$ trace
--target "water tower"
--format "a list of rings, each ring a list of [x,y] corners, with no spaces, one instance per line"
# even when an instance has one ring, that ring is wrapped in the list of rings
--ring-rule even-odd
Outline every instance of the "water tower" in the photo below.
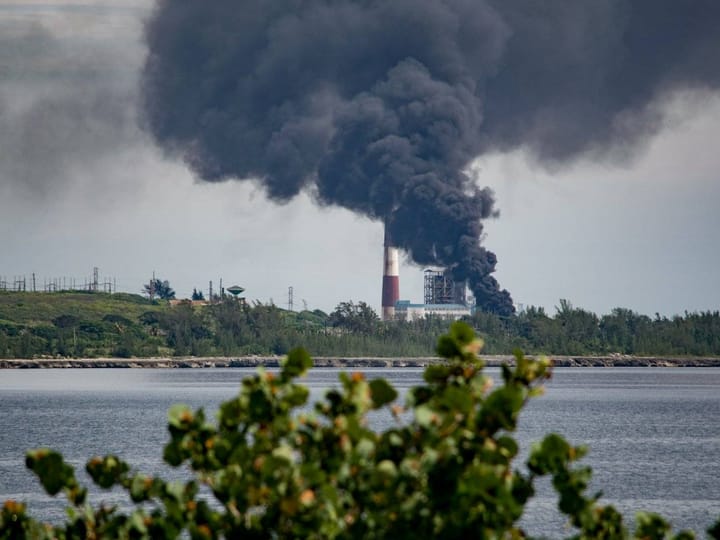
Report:
[[[244,302],[244,298],[239,296],[245,289],[242,287],[235,285],[232,286],[227,288],[226,291],[233,295],[236,301],[243,302]]]

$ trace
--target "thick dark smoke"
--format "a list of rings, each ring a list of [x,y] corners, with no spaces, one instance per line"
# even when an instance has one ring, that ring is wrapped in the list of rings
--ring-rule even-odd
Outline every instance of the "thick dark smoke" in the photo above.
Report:
[[[720,78],[720,3],[715,0],[545,0],[287,0],[282,2],[263,0],[160,0],[147,28],[149,55],[144,71],[143,94],[147,127],[166,150],[181,157],[205,180],[260,178],[272,200],[287,201],[309,186],[320,203],[338,205],[388,223],[394,240],[418,264],[451,267],[456,279],[468,279],[480,308],[505,314],[513,311],[511,297],[492,277],[497,258],[480,245],[483,219],[496,215],[492,192],[478,187],[465,171],[474,158],[486,152],[523,148],[543,164],[556,166],[581,157],[599,157],[616,148],[627,152],[662,126],[651,104],[673,90],[688,88],[717,88]]]

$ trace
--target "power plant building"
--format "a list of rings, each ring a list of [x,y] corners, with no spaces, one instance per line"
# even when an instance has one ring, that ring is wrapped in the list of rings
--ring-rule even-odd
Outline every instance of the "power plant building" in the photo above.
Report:
[[[424,303],[430,305],[438,304],[442,305],[447,304],[467,305],[466,291],[467,287],[465,282],[456,282],[452,277],[449,271],[427,269],[424,273]]]
[[[415,304],[408,300],[399,300],[399,253],[393,242],[386,225],[384,240],[382,295],[382,320],[386,321],[397,320],[413,321],[427,317],[436,317],[449,320],[453,320],[472,315],[472,310],[468,303],[466,282],[456,282],[449,271],[426,269],[424,275],[424,304]]]
[[[408,300],[399,300],[395,303],[394,318],[398,320],[414,321],[427,317],[435,317],[449,320],[453,320],[472,315],[472,308],[468,305],[466,283],[454,281],[449,271],[427,269],[424,274],[424,303],[420,304],[413,303]]]
[[[472,314],[472,310],[469,306],[460,304],[414,304],[407,300],[399,300],[395,306],[395,318],[399,320],[413,321],[428,317],[435,317],[450,320],[455,320]]]

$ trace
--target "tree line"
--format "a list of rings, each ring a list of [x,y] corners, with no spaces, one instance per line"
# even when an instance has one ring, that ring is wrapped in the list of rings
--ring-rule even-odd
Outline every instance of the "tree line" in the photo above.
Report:
[[[573,307],[569,301],[561,299],[554,315],[550,317],[542,307],[531,307],[512,317],[503,318],[483,313],[476,313],[472,319],[472,324],[486,339],[488,352],[500,353],[516,347],[529,352],[562,355],[612,354],[674,356],[714,356],[720,354],[720,311],[688,312],[668,318],[657,314],[652,318],[625,308],[615,308],[608,314],[600,316],[585,309]]]
[[[287,311],[272,304],[254,303],[248,305],[229,297],[206,305],[194,305],[189,301],[171,305],[165,301],[126,294],[128,302],[108,304],[103,293],[87,294],[98,300],[92,309],[84,306],[51,316],[26,319],[18,316],[13,302],[0,303],[0,358],[69,357],[230,356],[255,355],[283,355],[298,343],[302,343],[316,355],[420,356],[433,354],[433,336],[447,330],[447,321],[428,321],[382,325],[374,310],[364,303],[342,302],[330,315],[320,310],[296,312]],[[41,303],[47,296],[24,295],[22,304],[32,312],[31,302]],[[56,311],[63,311],[63,297],[58,293]]]
[[[430,317],[415,321],[382,322],[375,311],[365,302],[343,301],[329,314],[319,310],[294,312],[258,302],[248,305],[231,298],[200,306],[185,302],[171,307],[166,301],[151,300],[134,295],[124,295],[125,303],[103,304],[63,313],[62,296],[56,310],[61,312],[45,320],[20,320],[10,302],[0,303],[0,358],[63,357],[104,357],[283,355],[300,342],[315,356],[431,356],[435,353],[433,337],[447,330],[449,321]],[[686,313],[668,318],[657,314],[652,318],[624,308],[617,308],[602,316],[574,306],[567,300],[561,300],[551,316],[542,307],[530,307],[512,316],[504,317],[479,311],[465,320],[485,339],[487,354],[507,354],[518,348],[532,354],[579,355],[607,354],[705,356],[720,355],[720,311]],[[95,293],[96,304],[119,296]],[[40,309],[29,305],[31,311]]]

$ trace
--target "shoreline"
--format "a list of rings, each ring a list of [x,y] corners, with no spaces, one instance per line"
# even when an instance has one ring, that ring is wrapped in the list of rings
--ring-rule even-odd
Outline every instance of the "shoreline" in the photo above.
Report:
[[[139,368],[167,369],[232,368],[279,367],[282,356],[248,356],[244,357],[187,357],[163,358],[78,358],[0,359],[0,369],[49,369],[92,368],[96,369]],[[554,367],[720,367],[720,357],[673,357],[614,355],[603,356],[556,356],[552,357]],[[438,357],[387,358],[381,357],[313,357],[314,368],[422,368],[441,361]],[[488,367],[497,367],[505,363],[513,364],[515,358],[510,355],[482,355]]]

